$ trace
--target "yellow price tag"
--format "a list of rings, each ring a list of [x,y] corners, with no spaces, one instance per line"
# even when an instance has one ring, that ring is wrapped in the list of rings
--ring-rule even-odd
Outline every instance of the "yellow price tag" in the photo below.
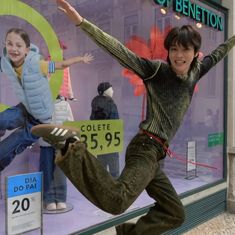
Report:
[[[80,134],[81,140],[87,144],[87,147],[90,152],[95,155],[104,154],[108,153],[121,152],[123,149],[123,121],[121,120],[83,120],[85,121],[65,122],[64,125],[76,127],[80,129]]]

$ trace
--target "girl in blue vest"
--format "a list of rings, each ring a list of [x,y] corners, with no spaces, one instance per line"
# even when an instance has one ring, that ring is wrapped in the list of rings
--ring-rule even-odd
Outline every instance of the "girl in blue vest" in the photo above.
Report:
[[[93,56],[89,54],[85,54],[84,56],[71,58],[60,62],[47,61],[43,60],[37,47],[30,43],[30,39],[28,35],[23,29],[13,28],[6,33],[5,44],[1,58],[1,70],[11,81],[13,85],[13,88],[20,103],[15,106],[11,107],[0,113],[0,125],[1,135],[4,135],[6,130],[14,130],[12,133],[0,142],[0,172],[13,160],[16,155],[21,153],[29,146],[37,140],[38,138],[30,133],[30,130],[32,126],[42,123],[50,123],[54,107],[47,75],[53,73],[58,69],[63,70],[71,65],[79,62],[88,63],[93,60]]]

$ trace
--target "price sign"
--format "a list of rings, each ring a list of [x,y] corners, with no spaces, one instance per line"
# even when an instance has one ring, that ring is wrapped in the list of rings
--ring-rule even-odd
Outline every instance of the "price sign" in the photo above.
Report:
[[[68,126],[74,126],[80,129],[80,134],[81,140],[87,144],[87,147],[89,151],[95,155],[102,154],[117,152],[121,152],[123,149],[123,121],[121,120],[83,120],[85,121],[67,122],[63,123]]]
[[[7,224],[6,222],[7,230],[7,234],[10,235],[19,234],[36,229],[40,228],[42,224],[42,199],[41,195],[42,185],[42,172],[34,173],[6,177],[6,198],[7,196],[6,205],[6,211],[7,217],[6,215]]]

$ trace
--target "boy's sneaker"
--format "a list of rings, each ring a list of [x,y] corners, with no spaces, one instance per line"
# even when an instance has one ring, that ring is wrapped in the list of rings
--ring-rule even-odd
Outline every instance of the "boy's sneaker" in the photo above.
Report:
[[[64,147],[67,150],[69,143],[73,143],[79,140],[79,130],[75,128],[60,125],[46,124],[40,124],[31,128],[31,133],[36,136],[41,137],[46,141],[53,146],[58,149],[60,149],[63,151]]]

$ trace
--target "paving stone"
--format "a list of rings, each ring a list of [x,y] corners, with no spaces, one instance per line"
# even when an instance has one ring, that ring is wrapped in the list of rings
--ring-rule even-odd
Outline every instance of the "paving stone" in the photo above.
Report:
[[[185,233],[182,235],[235,235],[235,214],[225,213],[223,213],[218,216],[204,223]]]

